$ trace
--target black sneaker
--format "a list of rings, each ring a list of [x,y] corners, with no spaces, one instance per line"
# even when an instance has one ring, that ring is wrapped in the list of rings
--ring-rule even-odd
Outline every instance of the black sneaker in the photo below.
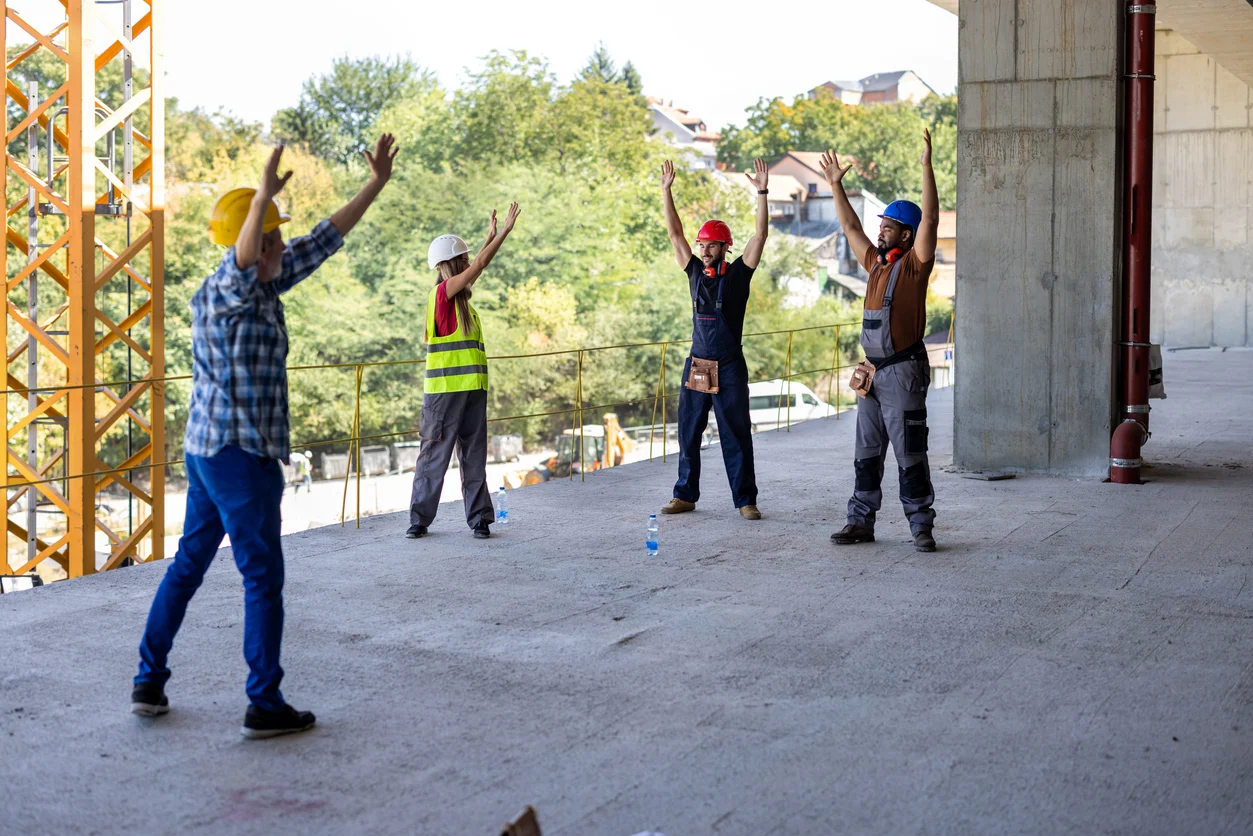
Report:
[[[481,521],[472,528],[474,538],[479,539],[487,539],[491,537],[489,525],[486,521]]]
[[[301,712],[288,705],[277,711],[269,711],[250,704],[247,710],[244,724],[241,728],[241,734],[248,739],[264,739],[287,734],[301,732],[312,728],[316,721],[315,714],[306,711]]]
[[[846,545],[867,542],[874,542],[875,539],[873,529],[852,524],[848,524],[838,532],[831,535],[831,540],[838,545]]]
[[[427,526],[419,525],[410,525],[405,534],[405,537],[409,539],[414,539],[422,537],[426,535],[428,531]]]
[[[913,538],[916,551],[929,553],[936,551],[936,543],[930,531],[921,531],[914,534]]]
[[[131,696],[131,713],[146,717],[155,717],[169,712],[169,703],[163,692],[163,686],[153,683],[141,683],[134,686]]]

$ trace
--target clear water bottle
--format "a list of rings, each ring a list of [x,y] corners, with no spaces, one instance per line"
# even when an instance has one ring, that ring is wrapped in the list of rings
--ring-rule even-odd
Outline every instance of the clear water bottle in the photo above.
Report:
[[[655,514],[650,514],[648,522],[646,537],[646,545],[650,556],[656,556],[659,551],[659,532],[657,518]]]
[[[509,521],[509,515],[508,502],[505,489],[502,485],[498,490],[495,507],[496,517],[496,523],[499,525],[506,525]]]

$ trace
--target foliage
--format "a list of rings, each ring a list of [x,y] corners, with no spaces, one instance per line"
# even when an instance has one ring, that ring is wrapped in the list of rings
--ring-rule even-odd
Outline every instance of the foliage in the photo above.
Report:
[[[919,161],[923,148],[923,127],[931,128],[933,136],[933,161],[941,209],[954,209],[956,204],[956,96],[931,96],[917,105],[906,102],[871,106],[846,106],[823,89],[815,100],[800,94],[789,104],[780,98],[762,99],[748,109],[745,125],[725,127],[718,151],[720,161],[733,170],[744,170],[756,156],[772,160],[790,151],[816,152],[832,149],[855,165],[845,182],[852,188],[865,188],[886,202],[904,196],[917,196],[921,190],[921,169]]]

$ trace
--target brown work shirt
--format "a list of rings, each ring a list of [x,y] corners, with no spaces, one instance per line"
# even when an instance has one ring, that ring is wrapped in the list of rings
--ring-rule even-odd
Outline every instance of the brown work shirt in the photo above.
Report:
[[[894,294],[889,325],[893,347],[899,353],[923,338],[926,324],[926,300],[928,284],[934,265],[934,258],[925,262],[920,262],[912,248],[904,255]],[[893,265],[880,265],[876,246],[872,243],[863,256],[862,263],[869,275],[864,306],[866,310],[882,310],[883,300]]]

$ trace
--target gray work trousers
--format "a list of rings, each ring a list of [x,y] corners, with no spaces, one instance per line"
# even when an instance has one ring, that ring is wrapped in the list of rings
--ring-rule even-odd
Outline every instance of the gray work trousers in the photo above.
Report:
[[[900,482],[900,498],[912,532],[931,531],[934,521],[934,490],[932,486],[927,455],[926,395],[930,380],[930,369],[926,358],[898,363],[876,372],[869,395],[859,400],[856,423],[855,488],[848,505],[847,522],[872,529],[882,501],[882,480],[889,441],[897,460]]]
[[[487,392],[483,390],[425,395],[420,427],[421,445],[415,468],[410,510],[410,524],[428,526],[434,521],[454,447],[457,451],[467,523],[471,528],[481,521],[491,523],[494,519],[494,512],[486,479],[487,435]]]

